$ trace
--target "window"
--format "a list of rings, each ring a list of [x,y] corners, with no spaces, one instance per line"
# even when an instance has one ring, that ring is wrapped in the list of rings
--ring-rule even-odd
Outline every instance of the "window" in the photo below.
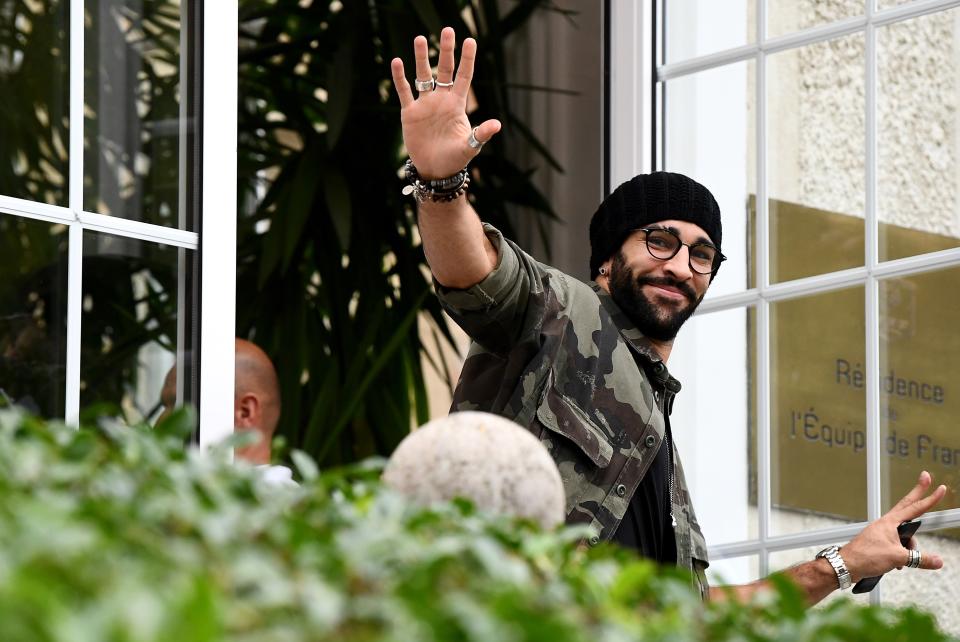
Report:
[[[187,0],[0,2],[0,77],[5,88],[0,120],[0,251],[0,404],[17,403],[42,415],[76,423],[84,412],[106,410],[132,421],[151,420],[157,416],[161,389],[172,371],[178,402],[201,405],[201,443],[222,435],[232,426],[232,380],[224,384],[222,370],[232,372],[235,197],[235,142],[235,99],[236,3],[217,3],[215,20],[201,1]],[[199,376],[201,360],[219,377],[212,386]],[[217,228],[216,243],[204,243],[203,228]],[[206,80],[201,70],[215,63],[219,77]],[[214,123],[203,115],[212,109],[219,113]],[[202,150],[218,150],[213,159]]]
[[[925,547],[954,560],[960,553],[960,391],[954,383],[960,375],[960,306],[953,296],[960,278],[960,12],[947,2],[733,0],[722,2],[660,0],[655,5],[611,2],[611,187],[637,172],[661,169],[689,174],[713,190],[724,216],[723,252],[729,257],[695,317],[680,334],[670,366],[684,385],[675,408],[675,428],[715,566],[731,581],[744,581],[811,556],[810,550],[848,539],[907,492],[924,468],[951,489],[935,514],[926,517],[921,532]],[[952,580],[948,569],[923,583],[931,590],[908,594],[904,577],[882,583],[868,599],[896,603],[911,599],[936,612],[944,629],[960,632],[959,615],[933,595]]]

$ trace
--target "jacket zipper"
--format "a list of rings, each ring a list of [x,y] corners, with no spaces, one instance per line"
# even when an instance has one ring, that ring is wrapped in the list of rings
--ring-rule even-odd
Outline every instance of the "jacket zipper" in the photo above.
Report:
[[[671,521],[672,526],[675,528],[677,524],[674,514],[674,492],[675,480],[673,456],[672,435],[669,418],[666,413],[666,391],[665,387],[659,391],[660,403],[659,408],[664,419],[665,427],[664,439],[668,450],[668,471],[669,501]]]

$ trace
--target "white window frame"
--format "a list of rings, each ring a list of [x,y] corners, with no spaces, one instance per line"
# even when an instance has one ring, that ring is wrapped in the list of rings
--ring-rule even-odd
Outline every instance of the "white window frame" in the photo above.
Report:
[[[879,285],[881,281],[960,265],[960,248],[886,261],[879,261],[876,168],[877,162],[876,121],[876,31],[879,27],[960,6],[959,0],[919,0],[884,10],[875,9],[873,0],[867,0],[865,15],[772,38],[766,35],[766,9],[764,0],[755,0],[757,30],[754,43],[690,59],[661,65],[654,48],[661,43],[661,27],[655,13],[654,0],[609,0],[611,13],[610,161],[611,185],[663,166],[661,82],[752,59],[756,66],[756,96],[757,220],[754,232],[757,243],[757,287],[705,300],[696,313],[702,315],[727,310],[753,307],[757,310],[758,408],[757,442],[758,538],[710,547],[711,559],[758,556],[761,577],[770,572],[770,553],[849,540],[868,523],[864,522],[788,535],[771,535],[770,370],[770,305],[776,302],[856,286],[865,287],[866,355],[867,496],[868,522],[882,515],[879,370],[880,340],[878,329],[880,314]],[[768,207],[766,188],[766,98],[765,71],[767,55],[855,33],[863,33],[866,41],[865,161],[866,167],[865,266],[771,285],[769,272]],[[960,526],[960,508],[930,513],[923,518],[925,531]],[[882,585],[870,593],[870,602],[881,603]]]
[[[94,231],[201,252],[200,379],[199,401],[200,445],[205,448],[233,431],[236,236],[237,98],[238,0],[205,1],[202,37],[203,78],[202,97],[202,227],[199,233],[88,212],[83,209],[84,4],[82,0],[71,0],[69,8],[70,51],[69,96],[70,129],[68,207],[56,206],[0,195],[0,213],[66,225],[69,229],[67,311],[66,400],[64,421],[77,426],[80,413],[80,353],[82,301],[83,232]],[[203,228],[214,233],[202,235]]]

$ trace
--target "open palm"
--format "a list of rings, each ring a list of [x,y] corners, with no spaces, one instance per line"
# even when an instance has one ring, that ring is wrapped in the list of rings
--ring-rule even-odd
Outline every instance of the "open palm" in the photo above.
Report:
[[[463,168],[480,151],[467,144],[472,128],[466,113],[466,107],[477,49],[475,40],[469,38],[464,41],[459,68],[454,81],[454,56],[455,36],[453,28],[446,27],[441,33],[436,89],[420,92],[415,100],[401,60],[396,57],[391,64],[392,75],[401,106],[401,118],[404,141],[409,155],[421,176],[427,180],[451,176]],[[424,80],[432,78],[426,37],[418,36],[414,42],[417,79]],[[475,136],[478,141],[486,142],[501,129],[499,121],[492,119],[478,125]]]

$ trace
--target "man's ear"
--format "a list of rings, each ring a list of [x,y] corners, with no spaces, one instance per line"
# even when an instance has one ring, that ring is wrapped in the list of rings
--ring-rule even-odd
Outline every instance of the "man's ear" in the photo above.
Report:
[[[609,293],[609,280],[612,260],[608,260],[599,266],[599,273],[594,280],[601,288]]]
[[[246,393],[235,400],[235,428],[252,428],[259,427],[262,423],[262,406],[258,397],[254,394],[250,393]]]

